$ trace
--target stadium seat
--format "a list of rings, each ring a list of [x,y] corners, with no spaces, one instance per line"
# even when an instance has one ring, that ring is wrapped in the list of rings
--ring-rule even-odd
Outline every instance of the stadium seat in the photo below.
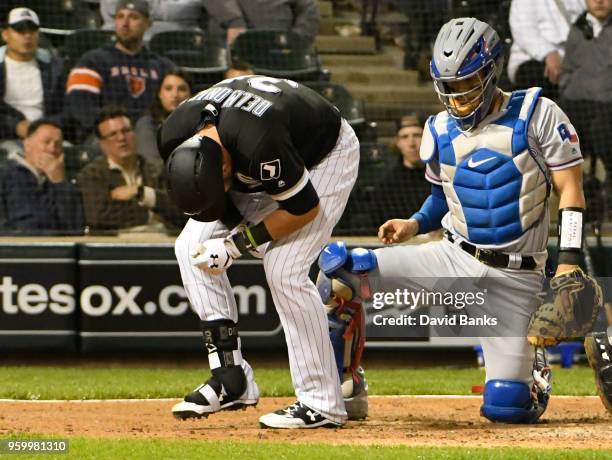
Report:
[[[316,91],[339,109],[343,117],[353,126],[359,125],[365,123],[365,118],[363,105],[362,101],[355,99],[346,87],[339,84],[327,82],[316,82],[305,82],[304,84]]]
[[[65,42],[62,53],[67,61],[67,67],[69,68],[75,65],[78,60],[85,52],[99,47],[107,43],[114,42],[115,40],[114,32],[105,30],[81,29],[82,30],[77,30],[67,36]]]
[[[150,49],[155,52],[168,58],[185,71],[190,73],[194,79],[195,86],[215,83],[223,79],[223,75],[229,66],[228,49],[214,45],[202,31],[167,31],[155,34],[150,41]]]
[[[98,18],[96,9],[88,4],[80,0],[29,0],[26,5],[38,14],[41,24],[41,32],[47,34],[55,47],[62,48],[66,36],[78,29],[94,29],[98,27]]]
[[[39,37],[39,48],[44,49],[46,49],[53,53],[57,52],[56,51],[53,44],[51,40],[46,34],[40,32]]]
[[[377,136],[376,127],[376,123],[367,121],[365,115],[364,105],[362,101],[354,98],[347,88],[339,84],[319,81],[317,82],[304,82],[305,85],[316,91],[339,109],[342,117],[346,119],[355,131],[360,141],[375,141]]]
[[[100,154],[98,150],[89,146],[88,147],[81,145],[64,145],[64,162],[66,175],[69,180],[74,180],[81,169]]]
[[[325,80],[330,77],[321,67],[320,59],[312,44],[299,35],[291,31],[260,29],[248,30],[237,37],[231,46],[231,54],[232,60],[237,60],[250,64],[257,74],[267,75],[275,77],[286,78],[298,81],[319,80]]]

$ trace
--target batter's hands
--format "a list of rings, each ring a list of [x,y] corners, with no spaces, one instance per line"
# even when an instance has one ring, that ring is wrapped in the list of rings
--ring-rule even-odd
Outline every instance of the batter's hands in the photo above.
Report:
[[[391,244],[403,242],[408,240],[416,235],[418,231],[418,222],[414,219],[409,219],[405,220],[401,219],[393,219],[387,221],[379,228],[378,237],[381,242],[385,244]]]
[[[217,238],[208,240],[203,243],[198,243],[195,250],[191,255],[191,261],[192,265],[208,273],[215,275],[219,275],[225,272],[231,265],[236,258],[240,257],[241,254],[231,238]]]

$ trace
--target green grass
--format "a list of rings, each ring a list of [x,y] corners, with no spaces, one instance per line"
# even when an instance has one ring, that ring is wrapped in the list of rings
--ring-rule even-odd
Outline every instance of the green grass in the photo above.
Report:
[[[29,366],[0,366],[0,399],[98,399],[121,398],[181,398],[209,376],[207,369],[164,368],[111,366],[103,368],[94,368],[74,366]],[[484,382],[484,371],[476,368],[435,367],[419,369],[369,369],[366,374],[370,385],[370,394],[385,395],[408,394],[437,394],[464,395],[471,394],[471,386]],[[592,372],[589,367],[574,367],[570,369],[553,369],[553,395],[596,395]],[[263,396],[290,396],[294,394],[288,369],[255,369],[255,375]]]
[[[612,453],[603,450],[581,449],[539,449],[505,448],[487,449],[483,448],[391,446],[332,446],[325,444],[275,443],[264,441],[250,442],[175,440],[155,440],[125,439],[109,440],[74,438],[69,440],[69,455],[18,455],[19,459],[29,458],[62,459],[68,458],[91,459],[129,459],[134,460],[204,458],[208,460],[222,459],[277,460],[292,459],[324,460],[331,459],[371,460],[384,459],[488,459],[560,459],[595,459],[612,458]],[[40,439],[31,435],[21,436],[12,435],[13,438],[23,438]],[[43,439],[50,439],[47,434]]]

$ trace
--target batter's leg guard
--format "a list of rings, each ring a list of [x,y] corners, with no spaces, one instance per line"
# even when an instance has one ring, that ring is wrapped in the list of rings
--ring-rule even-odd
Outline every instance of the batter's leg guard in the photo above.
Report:
[[[607,332],[598,332],[589,334],[585,339],[584,345],[590,366],[594,371],[597,389],[601,400],[608,412],[612,413],[612,326],[607,328]]]
[[[240,348],[240,341],[237,324],[230,320],[218,320],[220,321],[201,322],[205,345],[208,352],[209,365],[213,376],[189,394],[185,396],[184,400],[173,407],[172,412],[175,417],[181,419],[206,417],[212,413],[224,410],[244,409],[250,406],[256,406],[259,398],[259,390],[254,378],[252,370],[243,360]]]
[[[524,381],[514,380],[489,380],[485,385],[483,398],[484,402],[481,408],[481,415],[493,422],[529,424],[536,423],[546,409],[550,396],[552,375],[545,358],[545,349],[536,347],[535,354],[536,354],[533,372],[533,384],[531,388]]]
[[[375,254],[370,250],[356,248],[349,252],[343,242],[336,242],[325,247],[318,260],[320,271],[317,281],[317,286],[327,311],[331,343],[333,347],[347,412],[349,420],[357,420],[366,418],[368,414],[367,383],[361,361],[365,340],[365,316],[361,300],[371,297],[367,274],[377,266]]]

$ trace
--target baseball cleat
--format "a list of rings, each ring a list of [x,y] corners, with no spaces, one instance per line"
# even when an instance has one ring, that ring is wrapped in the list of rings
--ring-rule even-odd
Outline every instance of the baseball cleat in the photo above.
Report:
[[[612,413],[612,340],[606,332],[598,332],[587,335],[584,342],[585,351],[590,365],[594,372],[595,376],[597,390],[601,400],[608,412]],[[609,327],[607,331],[612,332],[612,327]]]
[[[324,427],[327,428],[337,428],[343,425],[340,423],[334,422],[326,418],[318,412],[309,408],[297,400],[295,403],[285,408],[262,416],[259,420],[261,428],[290,429],[304,429]]]
[[[347,379],[342,383],[341,387],[344,399],[346,409],[349,420],[364,420],[368,415],[368,387],[363,368],[359,367],[353,374],[349,375]]]
[[[198,418],[207,417],[211,414],[224,410],[244,410],[249,407],[255,407],[259,399],[259,390],[257,384],[253,381],[248,383],[247,389],[240,398],[232,399],[223,391],[218,396],[209,384],[202,384],[191,393],[185,396],[184,400],[174,405],[172,409],[172,413],[175,418],[183,420],[191,418]]]

